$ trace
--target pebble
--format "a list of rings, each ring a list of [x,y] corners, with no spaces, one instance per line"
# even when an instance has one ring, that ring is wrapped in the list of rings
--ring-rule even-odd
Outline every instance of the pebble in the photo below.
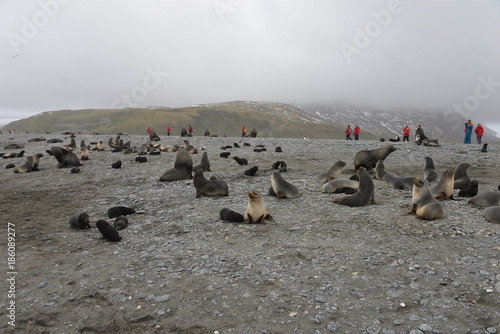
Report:
[[[45,287],[48,283],[49,282],[42,282],[38,284],[37,283],[36,288],[41,288]]]
[[[160,296],[159,296],[155,298],[155,302],[164,302],[168,301],[171,297],[171,295],[169,294],[165,294]]]
[[[338,326],[336,322],[329,322],[326,327],[329,331],[333,332],[337,331]]]

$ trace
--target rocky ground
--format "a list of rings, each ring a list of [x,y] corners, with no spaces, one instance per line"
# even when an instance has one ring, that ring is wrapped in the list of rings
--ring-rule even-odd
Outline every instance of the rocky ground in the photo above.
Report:
[[[4,167],[9,163],[22,164],[26,158],[0,159],[2,237],[0,243],[2,258],[7,259],[7,224],[15,230],[15,267],[9,270],[4,259],[0,307],[2,333],[181,333],[186,334],[225,333],[386,333],[500,333],[500,226],[484,220],[481,209],[469,206],[466,199],[444,201],[445,217],[429,223],[406,214],[411,208],[411,191],[394,190],[383,181],[375,180],[375,203],[359,208],[345,207],[329,202],[339,194],[323,194],[315,178],[339,159],[347,162],[341,178],[348,178],[353,172],[353,157],[358,150],[378,148],[384,144],[376,141],[359,141],[190,137],[190,144],[207,151],[212,169],[205,177],[215,175],[229,184],[229,197],[197,197],[191,180],[164,183],[157,181],[163,172],[173,167],[176,152],[147,157],[148,163],[135,163],[135,154],[92,151],[78,174],[71,174],[69,169],[58,169],[56,160],[44,152],[55,144],[28,141],[31,137],[60,138],[69,144],[69,138],[60,134],[2,134],[0,138],[2,152],[20,151],[2,149],[9,143],[25,144],[26,155],[44,153],[38,173],[16,174]],[[499,146],[491,145],[489,153],[481,153],[479,145],[447,144],[437,148],[418,146],[413,143],[396,143],[397,150],[386,159],[386,169],[401,176],[422,176],[423,156],[432,156],[440,174],[446,168],[465,161],[472,164],[469,175],[479,181],[479,192],[498,189],[500,166]],[[218,211],[224,206],[243,213],[247,202],[246,193],[253,189],[263,192],[266,206],[276,222],[251,225],[221,222]],[[107,219],[107,209],[117,205],[133,206],[139,213],[129,216],[129,228],[119,232],[123,239],[116,243],[103,240],[95,226],[97,219]],[[280,200],[267,195],[272,163],[284,160],[289,168],[282,176],[302,190],[300,198]],[[69,218],[86,211],[91,217],[91,229],[80,231],[69,228]],[[77,135],[76,142],[107,141],[111,136]],[[239,143],[242,148],[231,148],[229,159],[220,158],[221,146]],[[15,327],[8,324],[9,306],[15,300]],[[146,136],[123,136],[134,144],[145,143]],[[162,137],[161,143],[171,145],[181,141],[179,137]],[[256,164],[260,169],[254,177],[244,175],[244,171]],[[235,155],[249,160],[249,166],[240,166],[231,158]],[[122,169],[111,169],[110,164],[118,160],[123,162]],[[254,152],[255,145],[265,145],[267,152]],[[200,161],[201,154],[192,154],[194,165]],[[17,271],[13,286],[8,271]],[[274,152],[277,145],[282,147],[282,153]],[[12,287],[16,296],[7,296]]]

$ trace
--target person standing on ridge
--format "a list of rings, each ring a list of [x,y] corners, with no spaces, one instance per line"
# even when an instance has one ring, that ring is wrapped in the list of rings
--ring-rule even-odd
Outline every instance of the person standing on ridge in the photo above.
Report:
[[[352,132],[352,130],[350,126],[349,124],[345,130],[346,140],[352,140],[351,136],[350,136]]]
[[[193,128],[190,124],[187,129],[188,135],[191,136],[192,136]]]
[[[167,130],[167,135],[170,136],[171,130],[172,129],[168,126],[167,125],[166,132]]]
[[[410,131],[410,127],[407,125],[402,129],[403,133],[403,142],[407,141],[409,142]]]
[[[355,125],[353,133],[354,134],[354,138],[356,141],[359,140],[360,127],[357,125]]]
[[[247,131],[246,126],[243,126],[241,131],[242,137],[246,137],[246,133]]]
[[[484,133],[484,129],[479,122],[478,124],[474,130],[474,132],[476,135],[477,139],[477,143],[480,144],[481,144],[482,137]]]
[[[473,124],[470,119],[469,121],[468,119],[467,123],[463,124],[465,125],[464,130],[465,134],[464,139],[464,144],[471,144],[471,139],[473,128]]]
[[[147,131],[148,134],[151,134],[151,129],[149,126],[146,131]]]

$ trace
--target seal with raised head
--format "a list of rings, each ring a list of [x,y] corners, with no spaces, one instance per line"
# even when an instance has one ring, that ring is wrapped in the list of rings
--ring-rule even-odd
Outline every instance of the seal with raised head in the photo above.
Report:
[[[409,214],[416,214],[418,218],[429,220],[433,220],[444,216],[444,209],[442,205],[438,200],[434,198],[430,189],[427,184],[426,180],[415,177],[412,192],[412,201],[413,207]]]
[[[202,169],[205,173],[207,171],[211,171],[210,169],[210,165],[207,152],[203,152],[201,157],[200,162],[198,165],[194,166],[192,170],[195,171],[198,169]]]
[[[33,160],[33,156],[27,156],[26,158],[26,162],[22,165],[18,167],[15,167],[13,171],[15,173],[23,173],[32,172],[34,165]]]
[[[390,174],[394,175],[396,174],[386,171],[384,161],[382,160],[378,160],[376,165],[375,168],[375,172],[374,179],[383,180],[384,176],[388,174]]]
[[[337,161],[330,167],[328,171],[322,173],[317,176],[317,181],[321,183],[325,183],[331,180],[339,178],[343,167],[347,164],[343,161],[338,160],[340,161]]]
[[[115,220],[113,224],[114,227],[117,231],[122,230],[128,227],[128,219],[124,216],[118,216]]]
[[[489,191],[484,193],[478,194],[478,195],[471,198],[468,202],[469,204],[477,206],[486,207],[496,206],[500,206],[500,191]]]
[[[253,190],[247,193],[248,198],[248,202],[244,216],[244,223],[260,223],[265,220],[274,221],[274,219],[269,213],[265,207],[265,204],[261,194],[257,190]]]
[[[424,165],[423,169],[424,177],[427,181],[432,182],[436,181],[439,179],[439,175],[436,171],[433,159],[432,158],[427,156],[428,157],[424,157]]]
[[[254,166],[249,169],[245,170],[244,174],[248,176],[255,176],[256,172],[259,170],[258,166]]]
[[[454,189],[467,189],[469,188],[471,184],[471,180],[467,173],[467,170],[472,166],[468,163],[461,163],[456,167],[454,177]]]
[[[221,180],[208,180],[204,177],[202,168],[195,170],[193,181],[193,184],[196,190],[196,199],[203,195],[208,196],[228,196],[228,187],[227,183]]]
[[[242,214],[239,213],[227,208],[224,208],[220,210],[219,215],[221,219],[225,222],[235,222],[240,223],[244,222],[244,218]]]
[[[248,165],[248,160],[245,158],[240,158],[236,156],[234,156],[233,159],[234,160],[241,166],[242,165]]]
[[[441,177],[438,183],[431,190],[434,197],[438,200],[443,200],[449,198],[453,200],[453,190],[454,180],[455,168],[453,167],[447,169],[443,172]]]
[[[344,196],[331,200],[331,202],[352,207],[358,207],[366,205],[370,202],[374,204],[374,184],[372,178],[368,172],[362,167],[358,168],[359,189],[356,193],[352,195],[348,195]]]
[[[67,150],[61,147],[55,146],[54,146],[50,148],[52,149],[45,151],[47,152],[51,155],[55,157],[59,164],[58,163],[58,168],[61,168],[73,166],[81,166],[80,160],[78,158],[74,153]]]
[[[40,162],[40,158],[44,156],[42,153],[38,153],[34,155],[33,156],[33,167],[32,171],[40,171],[38,167]]]
[[[273,189],[276,194],[278,199],[290,198],[294,198],[299,197],[301,193],[299,188],[291,183],[282,178],[281,172],[275,171],[271,175],[271,184]]]
[[[187,179],[192,179],[192,173],[193,163],[191,157],[187,151],[184,147],[180,147],[177,151],[176,158],[173,169],[168,170],[161,175],[159,180],[163,182],[164,181],[170,182],[175,181]]]
[[[88,214],[84,212],[85,213],[81,213],[77,216],[75,216],[71,217],[69,223],[72,228],[77,229],[84,229],[91,228],[90,224],[89,223],[89,216]]]
[[[359,188],[359,182],[355,180],[335,179],[329,181],[323,185],[322,189],[322,193],[340,193],[353,194],[357,192]]]
[[[103,220],[99,220],[96,222],[96,226],[102,235],[104,239],[106,239],[113,242],[117,242],[121,240],[121,238],[119,235],[118,231],[110,224],[107,221]]]
[[[482,147],[481,152],[486,153],[487,151],[488,144],[486,143],[484,143]]]
[[[372,150],[363,150],[356,153],[354,160],[354,165],[356,170],[363,166],[366,170],[370,170],[374,168],[379,160],[385,160],[389,154],[397,150],[393,145],[388,145]]]
[[[483,211],[483,215],[489,222],[493,223],[500,224],[500,206],[493,206],[487,208]]]

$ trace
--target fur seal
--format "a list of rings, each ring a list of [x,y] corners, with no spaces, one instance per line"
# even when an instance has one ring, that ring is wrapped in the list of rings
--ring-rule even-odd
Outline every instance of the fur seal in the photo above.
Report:
[[[372,150],[363,150],[356,153],[354,160],[355,169],[357,170],[361,167],[367,168],[365,170],[370,170],[376,166],[376,163],[380,160],[384,160],[391,153],[397,150],[393,145],[388,145]]]
[[[481,152],[486,153],[487,151],[488,144],[486,143],[484,143],[482,147]]]
[[[287,171],[287,166],[285,162],[286,161],[280,161],[279,170],[277,170],[281,173],[282,173]]]
[[[211,171],[210,169],[210,165],[207,152],[203,152],[203,153],[201,157],[200,162],[198,165],[194,166],[192,170],[195,171],[198,169],[202,169],[205,173],[207,171]]]
[[[160,137],[156,134],[154,130],[151,130],[150,135],[149,133],[150,137],[150,141],[160,141]]]
[[[38,167],[40,162],[40,158],[44,156],[44,155],[40,153],[36,153],[38,154],[33,155],[33,167],[32,171],[40,171]]]
[[[374,184],[372,178],[368,172],[367,172],[363,166],[358,169],[359,189],[356,193],[352,195],[348,195],[344,196],[331,200],[331,202],[353,207],[358,207],[366,205],[370,202],[374,204]]]
[[[4,167],[7,169],[15,168],[16,167],[15,164],[11,163],[12,164],[8,164]]]
[[[248,160],[245,158],[240,158],[236,156],[234,156],[233,159],[234,160],[241,166],[242,165],[248,165]]]
[[[472,166],[468,163],[461,163],[456,167],[454,177],[454,189],[467,189],[469,188],[471,184],[471,180],[468,175],[467,170]]]
[[[114,227],[117,231],[122,230],[128,227],[128,219],[124,216],[118,216],[115,220],[113,224]]]
[[[424,177],[427,181],[432,182],[437,181],[439,178],[439,174],[436,172],[434,162],[432,158],[430,157],[424,157],[424,165],[423,169]]]
[[[487,208],[483,211],[483,215],[489,222],[493,223],[500,224],[500,206],[493,206]]]
[[[399,136],[394,137],[396,138],[390,138],[389,141],[392,142],[400,142],[401,140]]]
[[[90,224],[89,223],[89,215],[86,213],[81,213],[77,216],[75,216],[71,217],[69,223],[72,228],[77,229],[84,229],[91,228]]]
[[[478,193],[478,186],[479,184],[477,180],[472,180],[471,183],[470,187],[467,189],[462,189],[458,192],[458,196],[467,197],[473,197],[477,195]]]
[[[10,158],[23,157],[25,152],[24,150],[23,150],[18,153],[15,153],[17,152],[3,154],[2,157],[4,159]]]
[[[423,140],[428,139],[428,138],[424,133],[424,132],[423,128],[419,126],[416,131],[415,134],[415,143],[416,141],[417,145],[421,145]]]
[[[337,161],[332,165],[328,171],[322,173],[317,176],[317,181],[321,183],[325,183],[333,179],[338,179],[341,173],[343,167],[347,164],[343,161],[338,160],[340,161]]]
[[[282,148],[279,146],[275,148],[275,152],[281,153],[282,152]]]
[[[58,138],[55,138],[47,140],[47,143],[58,143],[63,142],[63,140]]]
[[[482,193],[471,198],[468,202],[469,204],[483,207],[500,206],[500,191],[487,191],[489,192]]]
[[[42,137],[34,137],[36,138],[32,138],[27,141],[29,142],[37,142],[46,141],[46,139]]]
[[[375,168],[375,172],[374,179],[383,180],[384,176],[388,174],[392,174],[395,175],[394,173],[388,172],[386,171],[384,161],[382,160],[378,160],[376,165]]]
[[[114,169],[121,169],[122,164],[121,160],[117,160],[119,161],[112,163],[111,167]]]
[[[139,156],[135,158],[135,162],[144,163],[142,162],[147,162],[147,157]]]
[[[429,187],[426,183],[426,180],[418,178],[414,178],[414,182],[412,192],[412,202],[413,206],[410,214],[416,214],[418,218],[429,220],[433,220],[444,216],[444,209],[442,205],[438,200],[434,198],[431,191]]]
[[[96,222],[96,226],[102,235],[104,239],[108,239],[109,241],[116,242],[120,241],[121,239],[117,230],[110,224],[107,221],[103,220],[99,220]]]
[[[258,166],[254,166],[244,172],[245,175],[250,176],[255,176],[256,172],[259,170]]]
[[[13,143],[9,144],[8,143],[5,147],[4,145],[4,149],[20,149],[26,147],[22,144]]]
[[[447,169],[443,172],[441,177],[438,183],[431,190],[434,197],[439,200],[443,200],[449,198],[453,200],[453,190],[454,180],[455,168],[453,167]]]
[[[400,177],[394,174],[390,173],[389,173],[384,176],[383,180],[385,181],[395,189],[405,190],[412,189],[414,185],[414,177]],[[424,179],[421,181],[425,183],[428,185],[428,181]]]
[[[77,167],[73,167],[70,172],[73,174],[79,173],[80,171],[81,170]]]
[[[359,182],[354,180],[336,179],[329,181],[323,185],[322,189],[322,193],[340,193],[353,194],[358,191],[359,187]]]
[[[83,160],[89,160],[89,152],[87,148],[87,147],[83,146],[85,147],[81,147],[80,152],[80,159]]]
[[[221,219],[221,220],[229,222],[236,222],[240,223],[244,222],[244,218],[241,214],[227,208],[224,208],[220,210],[219,215]]]
[[[265,220],[274,221],[274,219],[269,213],[265,207],[264,201],[260,192],[254,190],[247,193],[248,198],[248,202],[244,216],[244,223],[260,223]]]
[[[229,152],[221,152],[220,155],[221,158],[228,158],[229,154],[230,155],[232,154]]]
[[[275,171],[271,174],[271,184],[274,191],[277,195],[277,199],[291,198],[295,198],[301,195],[300,189],[296,186],[289,182],[283,179],[282,175],[279,172]]]
[[[194,174],[193,183],[196,190],[196,194],[195,198],[199,198],[203,195],[208,196],[228,196],[228,187],[227,183],[221,180],[208,180],[204,177],[202,169],[197,169]]]
[[[54,146],[50,148],[52,149],[46,151],[46,152],[55,157],[59,164],[58,167],[61,168],[73,166],[81,166],[80,160],[78,158],[74,153],[67,150],[61,147],[55,146]]]
[[[13,171],[15,173],[23,173],[32,172],[34,165],[33,160],[33,156],[27,156],[26,158],[26,162],[22,165],[18,167],[15,167]]]
[[[439,143],[437,139],[427,139],[429,138],[421,140],[421,144],[423,144],[423,146],[434,147],[439,147]]]
[[[108,209],[107,213],[109,218],[115,218],[121,216],[125,216],[131,214],[133,214],[137,211],[133,208],[132,208],[124,206],[116,206],[109,209]]]
[[[174,164],[174,168],[167,171],[161,175],[159,180],[163,182],[164,181],[170,182],[175,181],[187,179],[192,179],[192,171],[193,165],[191,157],[187,151],[184,147],[180,147],[177,151],[176,159]]]

